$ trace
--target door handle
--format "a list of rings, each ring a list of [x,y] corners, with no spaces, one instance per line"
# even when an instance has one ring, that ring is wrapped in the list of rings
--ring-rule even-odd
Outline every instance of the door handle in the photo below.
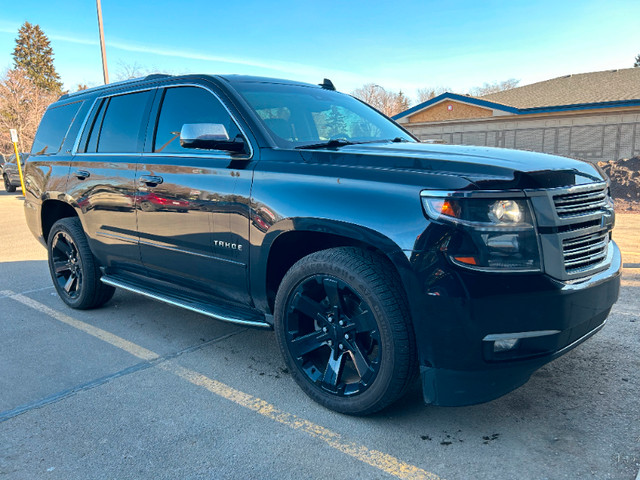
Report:
[[[159,176],[154,176],[144,175],[139,177],[139,182],[148,185],[146,186],[154,187],[158,185],[163,183],[163,178]]]
[[[91,172],[79,170],[81,171],[76,171],[73,175],[80,180],[84,180],[89,177],[90,177],[90,173]]]

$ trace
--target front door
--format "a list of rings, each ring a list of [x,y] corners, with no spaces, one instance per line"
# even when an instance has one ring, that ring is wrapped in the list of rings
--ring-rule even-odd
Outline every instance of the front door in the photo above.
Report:
[[[135,204],[142,261],[152,276],[195,290],[233,300],[245,304],[250,304],[247,285],[249,195],[251,186],[252,164],[247,155],[239,157],[223,151],[183,148],[180,144],[179,135],[183,124],[191,123],[216,123],[225,125],[231,138],[241,134],[239,128],[218,98],[210,90],[197,86],[168,87],[158,94],[150,129],[145,150],[137,170]]]

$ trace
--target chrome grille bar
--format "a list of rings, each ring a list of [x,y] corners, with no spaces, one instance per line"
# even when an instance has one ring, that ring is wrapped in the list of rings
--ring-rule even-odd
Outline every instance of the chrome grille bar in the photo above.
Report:
[[[608,231],[602,231],[594,233],[563,240],[563,248],[564,266],[567,273],[574,273],[579,270],[586,269],[601,262],[606,258],[609,239]]]
[[[557,215],[561,218],[571,217],[592,214],[606,207],[607,203],[606,196],[607,198],[606,185],[599,185],[596,187],[583,192],[555,195],[553,199]]]

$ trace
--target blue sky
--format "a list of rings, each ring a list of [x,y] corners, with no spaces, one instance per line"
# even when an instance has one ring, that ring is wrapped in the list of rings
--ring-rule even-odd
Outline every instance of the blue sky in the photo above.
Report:
[[[126,65],[136,65],[147,71],[174,73],[241,73],[293,79],[315,83],[328,76],[339,90],[349,92],[365,83],[375,83],[414,96],[417,87],[446,86],[458,93],[487,82],[518,78],[522,85],[572,73],[631,67],[635,56],[640,54],[639,0],[529,1],[379,1],[287,0],[218,2],[214,0],[136,2],[117,0],[102,0],[109,72],[112,82]],[[17,30],[25,20],[40,25],[51,41],[57,70],[67,88],[74,89],[79,82],[93,86],[103,83],[95,0],[73,1],[28,0],[9,8],[3,7],[0,22],[0,70],[11,66]]]

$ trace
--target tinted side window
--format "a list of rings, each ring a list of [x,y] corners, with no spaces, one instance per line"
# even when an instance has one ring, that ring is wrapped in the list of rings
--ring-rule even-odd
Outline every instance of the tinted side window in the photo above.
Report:
[[[97,112],[93,119],[88,137],[88,142],[85,141],[86,145],[85,149],[80,151],[94,153],[97,151],[97,144],[100,130],[104,116],[105,105],[108,103],[108,98],[100,101]]]
[[[35,138],[32,146],[31,153],[41,155],[49,155],[57,153],[60,149],[66,137],[68,131],[75,117],[83,102],[76,102],[74,103],[48,109],[45,113],[41,121]]]
[[[194,87],[174,87],[166,89],[158,121],[153,152],[164,153],[193,153],[195,149],[187,149],[180,146],[179,136],[183,124],[192,123],[210,123],[223,124],[226,128],[230,138],[234,138],[241,133],[227,111],[217,98],[205,89]]]
[[[97,151],[101,153],[134,153],[142,151],[141,131],[143,119],[145,119],[146,109],[150,93],[149,91],[141,92],[116,96],[110,98],[106,107],[98,141]]]

